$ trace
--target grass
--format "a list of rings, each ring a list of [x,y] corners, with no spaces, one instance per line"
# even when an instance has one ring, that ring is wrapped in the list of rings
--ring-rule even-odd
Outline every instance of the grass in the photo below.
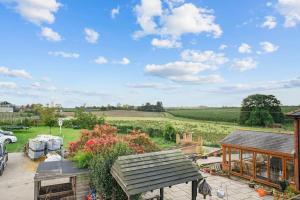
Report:
[[[225,122],[229,122],[236,123],[239,121],[240,111],[241,107],[204,107],[202,108],[176,108],[168,109],[167,112],[176,117],[186,118],[190,119],[201,120],[212,121]],[[300,106],[281,106],[283,113],[287,113],[295,110],[300,109]]]
[[[203,139],[205,145],[212,146],[219,146],[222,139],[232,132],[237,129],[250,130],[257,131],[270,132],[274,132],[289,133],[293,131],[292,127],[285,127],[281,129],[266,128],[258,127],[248,127],[240,126],[236,123],[205,121],[176,118],[175,117],[171,118],[127,118],[129,117],[113,118],[112,117],[107,119],[108,123],[112,124],[116,126],[132,126],[139,129],[146,130],[149,128],[156,128],[163,129],[169,123],[175,126],[179,131],[184,132],[184,131],[193,133],[195,139],[200,135]],[[164,141],[162,140],[160,145],[164,145]]]
[[[200,120],[215,121],[232,122],[237,123],[239,119],[240,112],[240,108],[215,108],[209,107],[211,108],[202,108],[196,109],[198,108],[188,109],[172,109],[168,110],[169,113],[177,117],[187,118],[192,119]]]
[[[19,152],[23,151],[24,146],[28,141],[28,139],[33,138],[40,134],[49,134],[49,127],[45,127],[41,126],[42,127],[31,127],[30,129],[26,130],[18,131],[14,131],[14,132],[17,137],[18,141],[15,143],[7,145],[8,152]],[[77,130],[68,128],[64,128],[63,127],[62,132],[64,136],[64,145],[65,149],[67,147],[69,142],[78,139],[80,135],[80,130]],[[56,135],[59,136],[59,128],[55,127],[53,128],[52,129],[52,135]]]
[[[168,149],[173,147],[177,144],[176,143],[168,141],[165,141],[163,138],[159,137],[153,137],[151,138],[153,142],[157,144],[161,149]]]
[[[14,131],[15,135],[17,136],[18,140],[16,143],[14,143],[7,145],[7,149],[9,153],[14,152],[22,152],[25,144],[27,143],[30,138],[33,138],[41,134],[49,134],[49,127],[45,127],[42,126],[38,127],[31,127],[30,129],[26,130],[18,131]],[[80,130],[68,128],[64,128],[63,127],[62,132],[64,136],[64,147],[67,148],[68,146],[69,142],[77,140],[80,136]],[[150,139],[154,140],[152,141],[155,143],[163,149],[166,149],[174,146],[176,144],[172,142],[165,142],[163,138],[155,137]],[[57,127],[53,127],[51,133],[52,131],[52,135],[56,135],[59,136],[59,128]]]
[[[109,111],[96,111],[90,112],[98,116],[113,117],[136,117],[140,118],[147,117],[147,118],[151,117],[155,118],[156,117],[166,117],[164,116],[168,113],[160,112],[148,112],[129,110],[113,110]],[[63,112],[64,115],[68,117],[72,117],[74,116],[74,112]]]
[[[240,108],[205,108],[199,109],[178,109],[168,110],[172,114],[166,113],[151,113],[147,115],[142,112],[129,115],[129,111],[122,111],[115,115],[106,116],[106,121],[114,125],[128,125],[143,129],[148,128],[158,128],[163,130],[166,125],[170,123],[176,127],[179,131],[193,132],[194,139],[200,136],[204,139],[204,144],[210,146],[218,146],[221,140],[236,129],[253,130],[257,131],[286,132],[293,132],[293,127],[291,123],[281,129],[277,129],[256,127],[246,127],[240,126],[233,120],[234,112],[238,113]],[[33,138],[40,134],[49,134],[49,127],[34,127],[23,131],[15,131],[18,141],[17,143],[8,145],[8,152],[18,152],[22,151],[24,146],[28,140],[28,139]],[[65,147],[67,147],[68,143],[77,139],[80,135],[80,130],[76,130],[68,128],[63,128],[64,140]],[[176,144],[165,142],[161,137],[153,137],[152,140],[162,148],[170,148]],[[282,109],[285,113],[294,110],[300,107],[283,106]],[[59,128],[52,128],[52,135],[59,135]],[[181,113],[185,113],[184,115],[174,114],[174,112]],[[200,116],[206,116],[206,118],[202,117]],[[209,119],[207,116],[212,117]],[[204,119],[208,120],[210,121],[205,121]]]

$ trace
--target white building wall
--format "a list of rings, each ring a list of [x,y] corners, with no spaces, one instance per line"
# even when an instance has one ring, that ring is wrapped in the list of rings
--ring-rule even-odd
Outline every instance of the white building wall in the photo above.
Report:
[[[0,107],[0,113],[8,113],[6,112],[12,113],[13,112],[13,108],[11,107]]]

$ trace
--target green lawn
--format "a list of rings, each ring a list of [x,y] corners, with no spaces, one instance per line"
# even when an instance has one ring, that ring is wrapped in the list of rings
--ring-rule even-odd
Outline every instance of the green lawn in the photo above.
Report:
[[[153,142],[157,144],[161,149],[168,149],[175,146],[176,144],[175,142],[165,141],[163,138],[159,137],[153,137],[151,138]]]
[[[49,127],[45,127],[41,126],[43,127],[33,127],[27,130],[19,131],[14,131],[15,135],[17,136],[18,140],[16,143],[10,144],[7,146],[8,152],[22,152],[25,144],[28,142],[28,139],[36,137],[37,135],[44,134],[49,134]],[[63,127],[62,132],[64,136],[64,147],[67,148],[69,143],[70,142],[76,140],[80,137],[80,130],[68,128],[64,128]],[[166,142],[161,138],[152,138],[153,141],[163,149],[169,148],[175,145],[175,143],[171,142]],[[52,135],[56,135],[59,136],[59,129],[58,127],[54,127],[53,129],[52,127]]]
[[[16,135],[18,140],[16,143],[10,144],[7,146],[8,152],[19,152],[23,151],[24,146],[28,141],[28,139],[33,138],[40,134],[49,134],[49,127],[33,127],[27,130],[18,131],[14,131],[15,135]],[[62,133],[64,136],[64,144],[65,148],[66,148],[69,142],[78,139],[80,135],[80,130],[77,130],[68,128],[64,128],[62,129]],[[59,128],[55,127],[53,128],[52,129],[52,135],[58,135],[59,137]]]

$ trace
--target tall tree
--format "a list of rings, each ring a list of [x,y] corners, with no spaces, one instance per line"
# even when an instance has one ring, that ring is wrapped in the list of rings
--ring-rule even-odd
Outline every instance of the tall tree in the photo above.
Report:
[[[59,114],[58,115],[57,108],[55,107],[40,107],[38,110],[39,116],[40,114],[41,121],[42,121],[44,125],[48,126],[50,129],[50,135],[51,133],[51,128],[57,123]]]
[[[251,95],[244,99],[242,103],[242,105],[240,117],[240,123],[243,124],[253,125],[257,125],[259,126],[272,124],[273,122],[278,123],[283,123],[284,121],[284,116],[281,109],[281,102],[273,95],[254,94],[256,95]]]

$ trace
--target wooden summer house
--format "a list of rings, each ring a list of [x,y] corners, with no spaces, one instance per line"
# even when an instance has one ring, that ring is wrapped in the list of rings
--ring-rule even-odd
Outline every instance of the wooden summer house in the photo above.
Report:
[[[300,164],[299,155],[299,130],[300,112],[295,112],[288,115],[294,118],[295,130],[295,134],[280,133],[266,132],[252,131],[238,130],[229,135],[221,141],[223,156],[222,166],[224,170],[229,172],[230,175],[238,176],[264,184],[275,187],[278,187],[280,181],[286,180],[298,190],[299,190],[299,168]]]

